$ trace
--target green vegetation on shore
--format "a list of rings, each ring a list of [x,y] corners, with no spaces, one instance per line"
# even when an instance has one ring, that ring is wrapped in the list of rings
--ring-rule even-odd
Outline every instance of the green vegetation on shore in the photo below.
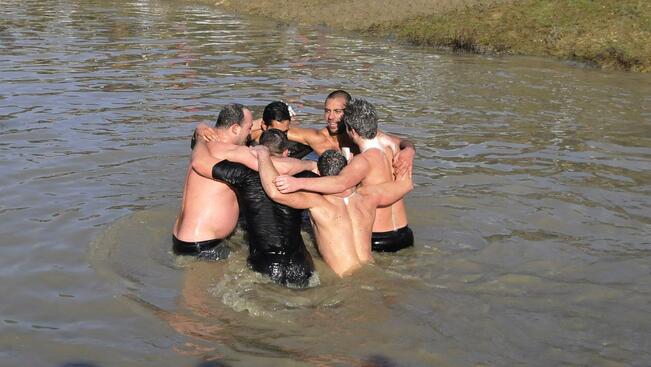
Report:
[[[330,28],[370,34],[394,35],[417,44],[481,53],[501,53],[527,55],[548,56],[585,62],[604,68],[647,72],[651,72],[651,0],[353,0],[331,0],[324,2],[317,0],[258,0],[251,2],[220,0],[219,5],[230,10],[272,18],[293,24],[324,25]]]
[[[418,44],[449,47],[473,52],[504,53],[531,55],[547,55],[591,63],[607,69],[619,69],[646,72],[651,71],[651,0],[524,0],[486,5],[481,4],[463,9],[456,9],[446,13],[419,17],[391,25],[382,28]]]

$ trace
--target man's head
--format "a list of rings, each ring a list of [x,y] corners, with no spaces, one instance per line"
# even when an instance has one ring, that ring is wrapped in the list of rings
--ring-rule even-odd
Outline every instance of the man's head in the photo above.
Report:
[[[274,101],[266,106],[264,110],[262,119],[264,123],[262,127],[264,131],[264,129],[274,128],[285,132],[289,130],[289,126],[291,121],[291,115],[287,104],[281,101]]]
[[[346,132],[341,122],[344,112],[344,110],[351,99],[350,94],[342,90],[336,90],[329,94],[325,100],[324,113],[324,118],[327,123],[327,128],[330,135],[334,135]]]
[[[358,134],[362,139],[373,139],[377,135],[378,119],[375,107],[369,102],[363,99],[353,99],[348,105],[345,110],[343,121],[347,129],[351,130]]]
[[[343,168],[347,165],[347,161],[341,152],[334,150],[327,150],[320,156],[317,165],[319,172],[321,176],[335,176],[339,174]]]
[[[226,130],[232,143],[239,145],[243,145],[247,140],[249,136],[253,121],[251,112],[241,104],[234,103],[224,106],[218,116],[215,126],[218,129]]]
[[[280,130],[273,128],[269,128],[262,133],[260,137],[260,144],[265,146],[270,150],[271,155],[278,156],[282,156],[286,157],[288,154],[288,140],[284,132]]]

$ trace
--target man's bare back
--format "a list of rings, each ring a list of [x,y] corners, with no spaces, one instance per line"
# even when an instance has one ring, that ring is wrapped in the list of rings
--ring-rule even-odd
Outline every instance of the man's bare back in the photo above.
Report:
[[[353,189],[347,189],[340,193],[325,195],[308,192],[297,192],[283,195],[276,187],[273,180],[279,175],[268,158],[268,154],[258,152],[258,161],[262,183],[266,193],[274,200],[291,207],[298,208],[305,208],[309,210],[319,251],[328,265],[340,276],[348,275],[363,265],[372,261],[371,246],[371,233],[377,207],[381,205],[389,205],[403,196],[412,189],[411,170],[405,171],[399,180],[389,182],[378,185],[368,185],[357,190]],[[321,159],[331,159],[343,167],[346,161],[341,154],[335,151],[327,151],[320,159],[319,168],[322,168]]]
[[[326,262],[340,276],[348,275],[363,265],[373,261],[370,244],[371,236],[371,229],[375,216],[376,203],[365,196],[363,192],[359,193],[352,190],[346,190],[346,193],[338,194],[323,195],[322,200],[314,199],[315,203],[309,210],[319,251]]]

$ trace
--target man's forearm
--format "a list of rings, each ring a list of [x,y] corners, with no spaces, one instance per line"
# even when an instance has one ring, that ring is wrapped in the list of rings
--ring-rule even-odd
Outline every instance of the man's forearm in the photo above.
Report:
[[[264,190],[270,198],[272,198],[279,194],[280,194],[277,189],[273,182],[278,173],[273,163],[269,154],[264,154],[258,153],[257,161],[258,163],[259,173],[262,185]]]
[[[308,178],[297,178],[297,181],[299,188],[305,190],[325,194],[334,194],[339,193],[347,189],[348,187],[343,179],[339,176],[326,176],[328,177]]]

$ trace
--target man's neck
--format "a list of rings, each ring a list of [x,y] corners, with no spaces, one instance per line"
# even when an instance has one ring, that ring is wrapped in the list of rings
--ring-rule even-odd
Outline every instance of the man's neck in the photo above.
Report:
[[[356,189],[354,188],[356,187],[353,187],[336,194],[331,194],[330,196],[341,198],[347,197],[354,193]]]
[[[380,149],[382,148],[380,143],[376,136],[375,138],[370,139],[358,138],[356,142],[355,142],[358,146],[359,147],[361,152],[363,152],[367,150],[372,148],[376,148]]]
[[[222,129],[217,129],[216,128],[215,133],[217,136],[217,142],[236,145],[231,136],[228,135],[226,130]]]

